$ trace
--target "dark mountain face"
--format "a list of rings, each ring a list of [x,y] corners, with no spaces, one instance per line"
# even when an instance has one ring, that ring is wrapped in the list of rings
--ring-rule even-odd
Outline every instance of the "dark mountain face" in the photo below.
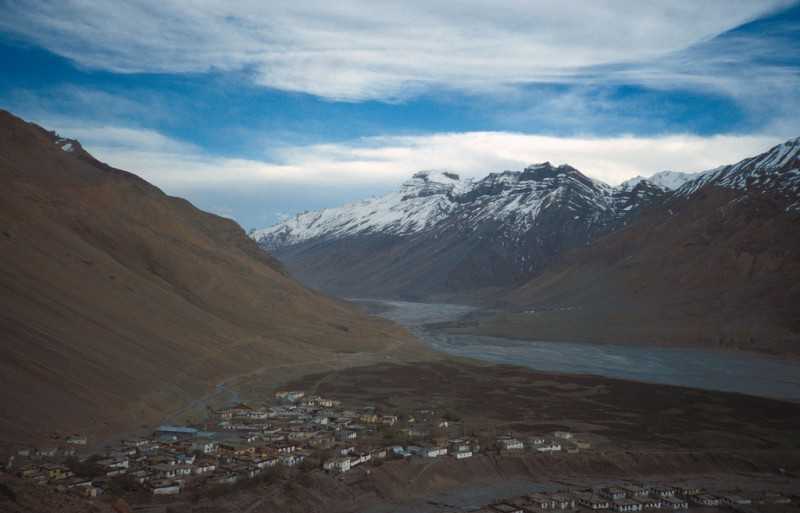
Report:
[[[0,203],[0,288],[4,304],[0,316],[0,381],[4,391],[0,405],[0,435],[19,440],[59,430],[93,432],[134,426],[159,420],[171,409],[209,392],[222,380],[259,370],[332,358],[340,351],[380,352],[387,343],[411,341],[403,331],[300,286],[234,222],[198,210],[185,200],[170,197],[137,176],[100,163],[78,145],[0,110],[0,181],[3,191]]]
[[[479,330],[484,333],[545,338],[549,340],[680,343],[797,354],[800,341],[800,229],[800,165],[798,140],[792,140],[755,157],[709,172],[677,189],[666,201],[626,227],[596,239],[590,247],[570,251],[554,265],[519,288],[496,295],[497,301],[510,302],[520,313],[484,321]]]
[[[476,293],[484,289],[512,286],[541,271],[565,250],[585,246],[598,236],[623,225],[666,197],[667,190],[644,180],[631,187],[614,188],[593,180],[568,165],[557,166],[545,163],[531,166],[520,172],[493,173],[478,182],[462,181],[454,174],[418,173],[397,192],[380,198],[317,212],[302,214],[281,224],[252,234],[261,245],[271,251],[303,282],[339,295],[388,296],[418,298]]]

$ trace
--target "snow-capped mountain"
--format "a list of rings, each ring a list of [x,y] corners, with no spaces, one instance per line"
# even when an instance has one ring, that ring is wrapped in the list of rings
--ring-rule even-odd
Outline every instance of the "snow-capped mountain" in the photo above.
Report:
[[[252,232],[251,236],[285,262],[291,271],[311,285],[342,293],[375,293],[374,287],[388,288],[390,293],[422,288],[427,292],[511,284],[543,267],[562,251],[587,244],[595,237],[635,217],[641,208],[664,197],[664,191],[645,180],[631,188],[615,188],[590,178],[568,165],[555,166],[546,161],[521,170],[492,173],[479,181],[463,180],[453,173],[424,171],[416,174],[395,192],[340,207],[300,214],[272,227]],[[429,274],[416,284],[415,276],[423,271]],[[337,272],[331,274],[328,265],[336,267]]]
[[[688,182],[702,175],[704,173],[688,173],[665,170],[654,174],[649,177],[637,176],[622,182],[618,188],[622,190],[628,190],[634,187],[641,182],[645,181],[666,191],[671,191],[676,189]]]
[[[445,292],[512,285],[542,270],[563,252],[589,245],[597,238],[637,221],[645,209],[658,207],[676,198],[686,198],[708,185],[746,190],[768,187],[795,195],[786,208],[796,208],[799,176],[797,161],[798,139],[776,147],[763,155],[707,172],[693,174],[663,171],[648,178],[637,177],[614,187],[588,177],[570,165],[535,164],[521,171],[494,172],[479,180],[464,180],[449,172],[420,171],[390,194],[330,209],[304,213],[269,228],[254,231],[250,235],[287,265],[290,271],[308,284],[341,294],[425,296]]]
[[[772,148],[768,151],[757,156],[746,159],[732,165],[722,166],[704,173],[694,180],[688,182],[676,190],[675,194],[687,198],[707,185],[737,190],[748,193],[761,193],[768,192],[779,195],[787,201],[786,211],[800,211],[800,137],[785,142]]]
[[[622,230],[616,230],[593,241],[591,245],[571,251],[541,273],[515,288],[501,290],[494,297],[518,312],[537,311],[537,315],[500,316],[481,320],[481,333],[530,338],[530,333],[549,340],[632,341],[742,348],[777,353],[797,353],[800,342],[800,239],[797,235],[800,224],[800,140],[794,139],[754,157],[707,172],[678,187],[664,202]],[[552,311],[552,305],[570,305],[570,314]]]
[[[456,173],[425,171],[417,172],[395,192],[335,208],[303,213],[271,227],[253,231],[250,235],[270,250],[319,238],[339,238],[364,234],[383,234],[401,237],[434,230],[441,224],[458,218],[465,227],[477,230],[481,223],[498,222],[505,233],[512,236],[523,234],[536,224],[538,216],[555,206],[574,212],[573,219],[594,225],[606,225],[615,215],[616,205],[622,205],[621,213],[627,213],[655,195],[656,186],[646,179],[639,178],[634,186],[628,183],[616,188],[590,178],[568,165],[554,166],[547,162],[530,166],[520,172],[508,171],[493,173],[479,181],[463,180]]]
[[[340,207],[311,212],[305,212],[272,227],[251,232],[252,237],[266,247],[271,249],[301,242],[319,237],[329,237],[338,238],[367,233],[383,233],[401,236],[429,229],[450,215],[457,204],[454,198],[468,188],[471,182],[461,180],[457,174],[446,172],[422,171],[413,175],[411,179],[403,183],[398,191],[376,198],[372,198],[348,204]]]

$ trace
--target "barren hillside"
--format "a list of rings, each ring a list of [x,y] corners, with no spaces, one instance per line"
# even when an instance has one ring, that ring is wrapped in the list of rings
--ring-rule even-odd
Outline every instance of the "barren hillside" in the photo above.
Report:
[[[299,285],[233,221],[202,212],[183,199],[170,197],[135,175],[109,167],[85,152],[77,141],[68,141],[0,110],[0,182],[4,191],[0,203],[0,293],[3,299],[0,314],[0,385],[4,389],[0,406],[0,435],[7,439],[36,437],[56,431],[100,431],[158,421],[166,412],[211,389],[226,378],[260,369],[336,359],[338,354],[360,352],[373,354],[401,346],[418,347],[404,331],[386,322],[366,317],[347,305],[318,294]]]

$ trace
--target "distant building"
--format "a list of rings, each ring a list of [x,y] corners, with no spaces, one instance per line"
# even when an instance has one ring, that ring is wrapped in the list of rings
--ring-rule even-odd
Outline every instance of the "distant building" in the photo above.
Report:
[[[688,500],[674,497],[665,497],[662,501],[662,505],[664,509],[679,510],[684,510],[689,508]]]
[[[625,513],[638,512],[642,511],[643,505],[636,500],[630,499],[621,499],[613,501],[612,506],[613,510],[620,513]]]
[[[503,437],[498,440],[498,444],[502,450],[508,451],[523,450],[524,446],[522,441],[512,437]]]

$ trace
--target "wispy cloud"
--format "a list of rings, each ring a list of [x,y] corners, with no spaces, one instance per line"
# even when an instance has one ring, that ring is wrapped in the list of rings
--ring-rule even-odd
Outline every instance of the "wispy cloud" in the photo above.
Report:
[[[169,72],[242,71],[263,86],[341,100],[397,100],[437,87],[474,91],[499,91],[522,83],[585,81],[597,67],[624,65],[614,72],[633,80],[659,79],[669,75],[675,80],[715,80],[714,75],[674,65],[668,68],[641,65],[666,55],[670,56],[770,11],[793,3],[787,0],[679,0],[665,3],[579,0],[566,4],[562,1],[519,2],[512,0],[452,2],[447,0],[395,2],[367,2],[351,0],[294,2],[249,0],[236,2],[155,0],[115,3],[81,0],[34,0],[4,3],[0,29],[34,41],[84,66],[122,72]]]
[[[468,177],[483,177],[490,171],[517,170],[531,163],[548,160],[554,163],[569,163],[595,178],[614,184],[638,174],[648,175],[664,169],[700,171],[756,154],[781,141],[777,137],[724,135],[705,137],[693,135],[673,135],[658,137],[625,136],[602,138],[556,137],[507,132],[475,132],[427,134],[408,136],[374,136],[341,143],[280,147],[272,161],[220,157],[206,153],[199,147],[172,139],[155,131],[103,125],[73,125],[55,119],[44,122],[68,137],[76,137],[99,158],[115,166],[135,172],[165,189],[206,188],[242,189],[273,184],[305,185],[304,193],[333,184],[388,185],[398,184],[419,169],[449,169]]]

